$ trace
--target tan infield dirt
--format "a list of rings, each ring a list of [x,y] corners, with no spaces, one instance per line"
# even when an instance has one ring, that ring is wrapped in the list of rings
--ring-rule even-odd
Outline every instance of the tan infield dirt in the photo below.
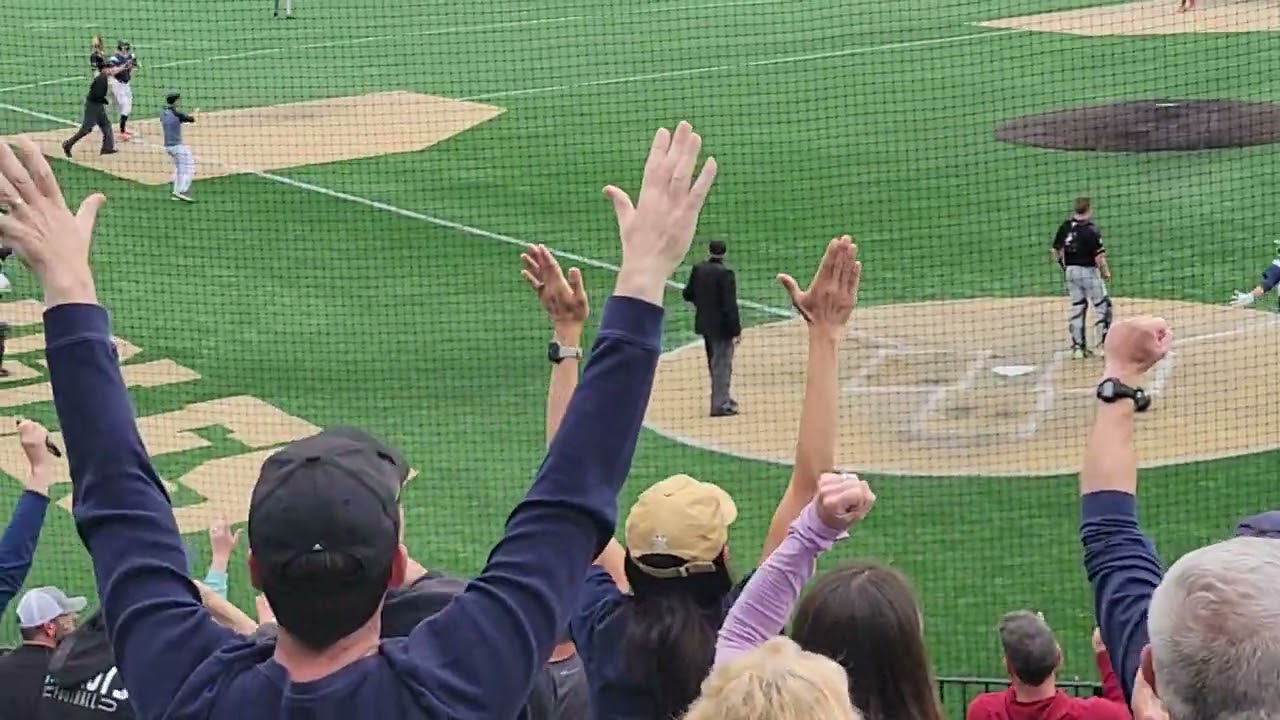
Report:
[[[859,471],[908,476],[1037,476],[1076,473],[1103,368],[1102,359],[1070,359],[1065,298],[1015,298],[936,302],[858,308],[841,348],[839,464]],[[1169,357],[1150,372],[1143,385],[1156,397],[1151,410],[1140,417],[1136,439],[1141,465],[1155,467],[1246,454],[1280,448],[1280,411],[1267,391],[1280,348],[1280,317],[1273,313],[1175,301],[1116,298],[1117,317],[1156,313],[1168,319],[1175,330],[1175,346]],[[736,355],[732,390],[742,409],[738,417],[710,418],[706,361],[700,343],[670,352],[662,358],[646,421],[648,428],[685,444],[740,457],[787,464],[793,456],[805,375],[806,329],[801,320],[787,320],[746,330]]]
[[[1164,35],[1188,33],[1232,33],[1280,30],[1280,0],[1198,0],[1196,9],[1185,13],[1178,13],[1179,0],[1144,0],[1140,2],[1095,7],[994,20],[979,24],[986,27],[1094,36],[1133,35]]]
[[[194,124],[184,126],[184,142],[193,152],[196,163],[196,181],[236,174],[273,171],[302,166],[421,151],[502,114],[503,108],[411,92],[398,91],[271,106],[219,111],[204,108]],[[163,138],[158,119],[132,121],[133,142],[117,142],[119,154],[100,156],[101,139],[96,131],[76,145],[72,162],[146,185],[162,185],[172,181],[173,163],[162,147]],[[70,128],[31,134],[47,156],[63,159],[60,144],[74,132]]]

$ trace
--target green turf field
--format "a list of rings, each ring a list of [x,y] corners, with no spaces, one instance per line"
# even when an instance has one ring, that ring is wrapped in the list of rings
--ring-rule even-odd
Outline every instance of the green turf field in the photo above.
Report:
[[[465,573],[477,570],[540,460],[548,328],[519,274],[518,242],[535,241],[591,261],[584,269],[597,310],[611,287],[618,254],[613,216],[598,190],[610,181],[634,188],[652,129],[688,117],[721,163],[721,174],[701,223],[701,234],[728,237],[741,298],[772,306],[785,304],[773,274],[809,275],[830,235],[853,231],[862,248],[864,305],[959,297],[1051,295],[1059,292],[1044,247],[1074,194],[1096,196],[1117,274],[1113,295],[1221,302],[1269,260],[1277,153],[1273,148],[1145,156],[1054,153],[996,143],[991,130],[1005,118],[1087,102],[1164,96],[1266,99],[1276,95],[1280,49],[1267,34],[1089,38],[976,28],[980,20],[1089,5],[1085,0],[898,0],[650,0],[618,4],[560,0],[490,2],[297,0],[297,22],[271,22],[269,0],[225,0],[196,4],[136,0],[123,15],[84,0],[6,0],[0,20],[0,135],[55,129],[81,109],[89,33],[131,39],[145,66],[135,81],[135,118],[154,118],[168,89],[181,89],[189,107],[226,109],[399,89],[498,104],[505,114],[424,152],[279,171],[295,184],[250,175],[196,181],[194,207],[168,201],[167,192],[61,162],[55,168],[72,197],[102,189],[110,198],[97,235],[96,269],[119,335],[144,349],[143,359],[169,358],[199,373],[201,380],[135,391],[139,413],[152,416],[203,400],[250,394],[315,425],[358,424],[399,444],[420,472],[405,496],[410,550],[427,566]],[[1093,609],[1080,564],[1074,479],[872,477],[880,502],[865,526],[826,563],[865,554],[903,567],[918,584],[936,664],[943,674],[1001,674],[992,628],[1000,612],[1024,605],[1040,608],[1062,636],[1068,675],[1094,676],[1087,647]],[[1167,559],[1224,534],[1239,517],[1277,502],[1273,453],[1145,472],[1143,518]],[[685,447],[645,431],[623,505],[649,483],[681,470],[725,486],[743,509],[732,543],[743,570],[754,559],[788,469]],[[53,583],[80,594],[93,589],[89,565],[67,513],[52,509],[29,585]],[[166,478],[247,449],[222,430],[209,428],[210,447],[160,457]],[[672,292],[667,333],[672,348],[691,341],[691,315]],[[252,606],[241,554],[233,559],[232,600]],[[12,267],[16,298],[39,297],[31,275]],[[52,405],[5,409],[53,422]],[[19,485],[3,481],[0,504],[11,505]],[[208,540],[197,532],[189,539],[204,564]],[[195,492],[179,489],[177,503],[200,503]],[[1061,442],[1083,447],[1084,427]],[[0,640],[16,636],[6,615]],[[752,324],[777,319],[748,310]]]

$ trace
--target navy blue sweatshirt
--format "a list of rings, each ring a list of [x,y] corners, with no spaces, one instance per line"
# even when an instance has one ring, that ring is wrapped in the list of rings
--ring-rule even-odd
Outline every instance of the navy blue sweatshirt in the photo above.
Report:
[[[0,616],[4,613],[9,603],[22,587],[32,564],[49,501],[47,497],[25,490],[21,495],[0,541]]]
[[[1120,491],[1099,491],[1081,497],[1082,521],[1080,533],[1084,549],[1084,565],[1094,593],[1095,615],[1103,640],[1127,701],[1131,701],[1136,675],[1139,669],[1141,649],[1148,644],[1147,617],[1152,595],[1162,579],[1163,570],[1151,541],[1140,529],[1137,517],[1136,497]]]
[[[589,566],[614,533],[617,496],[629,470],[659,357],[663,309],[633,298],[609,299],[592,355],[560,429],[524,500],[515,507],[483,571],[446,609],[420,623],[407,638],[384,640],[378,652],[315,682],[290,683],[286,670],[271,658],[272,648],[240,637],[214,623],[187,575],[187,560],[169,501],[143,446],[119,369],[106,311],[95,305],[60,305],[44,313],[48,364],[71,471],[76,525],[91,556],[107,628],[133,706],[140,718],[351,720],[355,718],[420,718],[496,720],[515,717],[566,623]]]

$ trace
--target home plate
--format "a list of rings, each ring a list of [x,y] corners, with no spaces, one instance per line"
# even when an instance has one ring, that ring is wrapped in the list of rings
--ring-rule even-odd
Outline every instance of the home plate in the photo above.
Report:
[[[1035,369],[1035,365],[1009,365],[1007,366],[998,366],[991,368],[994,373],[1003,377],[1018,377],[1032,373]]]

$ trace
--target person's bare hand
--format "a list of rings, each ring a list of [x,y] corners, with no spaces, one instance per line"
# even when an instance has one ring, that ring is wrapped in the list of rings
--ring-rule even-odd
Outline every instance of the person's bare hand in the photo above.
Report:
[[[1100,628],[1095,627],[1092,634],[1091,641],[1093,651],[1095,655],[1107,652],[1107,649],[1101,637]]]
[[[580,270],[572,266],[566,275],[552,253],[544,245],[533,245],[520,255],[523,263],[522,275],[532,288],[555,326],[580,329],[589,315],[589,305]]]
[[[1144,374],[1167,354],[1172,346],[1173,332],[1166,320],[1158,317],[1145,316],[1123,320],[1115,324],[1108,330],[1105,345],[1105,376],[1119,379],[1127,384],[1133,384],[1139,381]]]
[[[26,490],[48,497],[50,488],[55,482],[56,472],[55,459],[49,448],[47,429],[38,422],[23,419],[18,426],[19,440],[29,465],[29,472],[23,484]]]
[[[634,203],[626,192],[614,185],[605,187],[603,192],[611,202],[618,220],[622,249],[622,261],[615,293],[662,305],[667,280],[686,255],[696,230],[699,214],[717,173],[716,160],[709,158],[695,180],[694,175],[702,140],[689,123],[681,120],[674,132],[665,128],[659,129],[655,135],[645,165],[638,201]]]
[[[862,267],[857,258],[857,247],[850,236],[845,235],[831,240],[812,281],[807,290],[801,290],[796,282],[790,275],[780,274],[776,277],[789,294],[792,305],[812,328],[824,331],[838,331],[844,327],[856,305]]]
[[[231,531],[229,524],[225,519],[220,519],[210,527],[209,533],[212,563],[219,572],[225,572],[229,559],[241,536],[243,530]]]
[[[9,214],[0,216],[0,244],[12,248],[39,279],[44,290],[46,307],[72,303],[96,304],[97,300],[89,259],[91,239],[98,212],[106,198],[95,192],[83,201],[74,215],[69,210],[52,170],[37,146],[27,138],[17,140],[18,155],[6,143],[0,142],[0,207]]]
[[[1130,703],[1134,720],[1169,720],[1169,715],[1163,703],[1152,688],[1146,681],[1141,668],[1136,675],[1133,692]]]
[[[876,496],[867,483],[851,473],[823,473],[819,479],[815,502],[818,515],[824,524],[835,530],[846,530],[867,516],[874,505]]]

